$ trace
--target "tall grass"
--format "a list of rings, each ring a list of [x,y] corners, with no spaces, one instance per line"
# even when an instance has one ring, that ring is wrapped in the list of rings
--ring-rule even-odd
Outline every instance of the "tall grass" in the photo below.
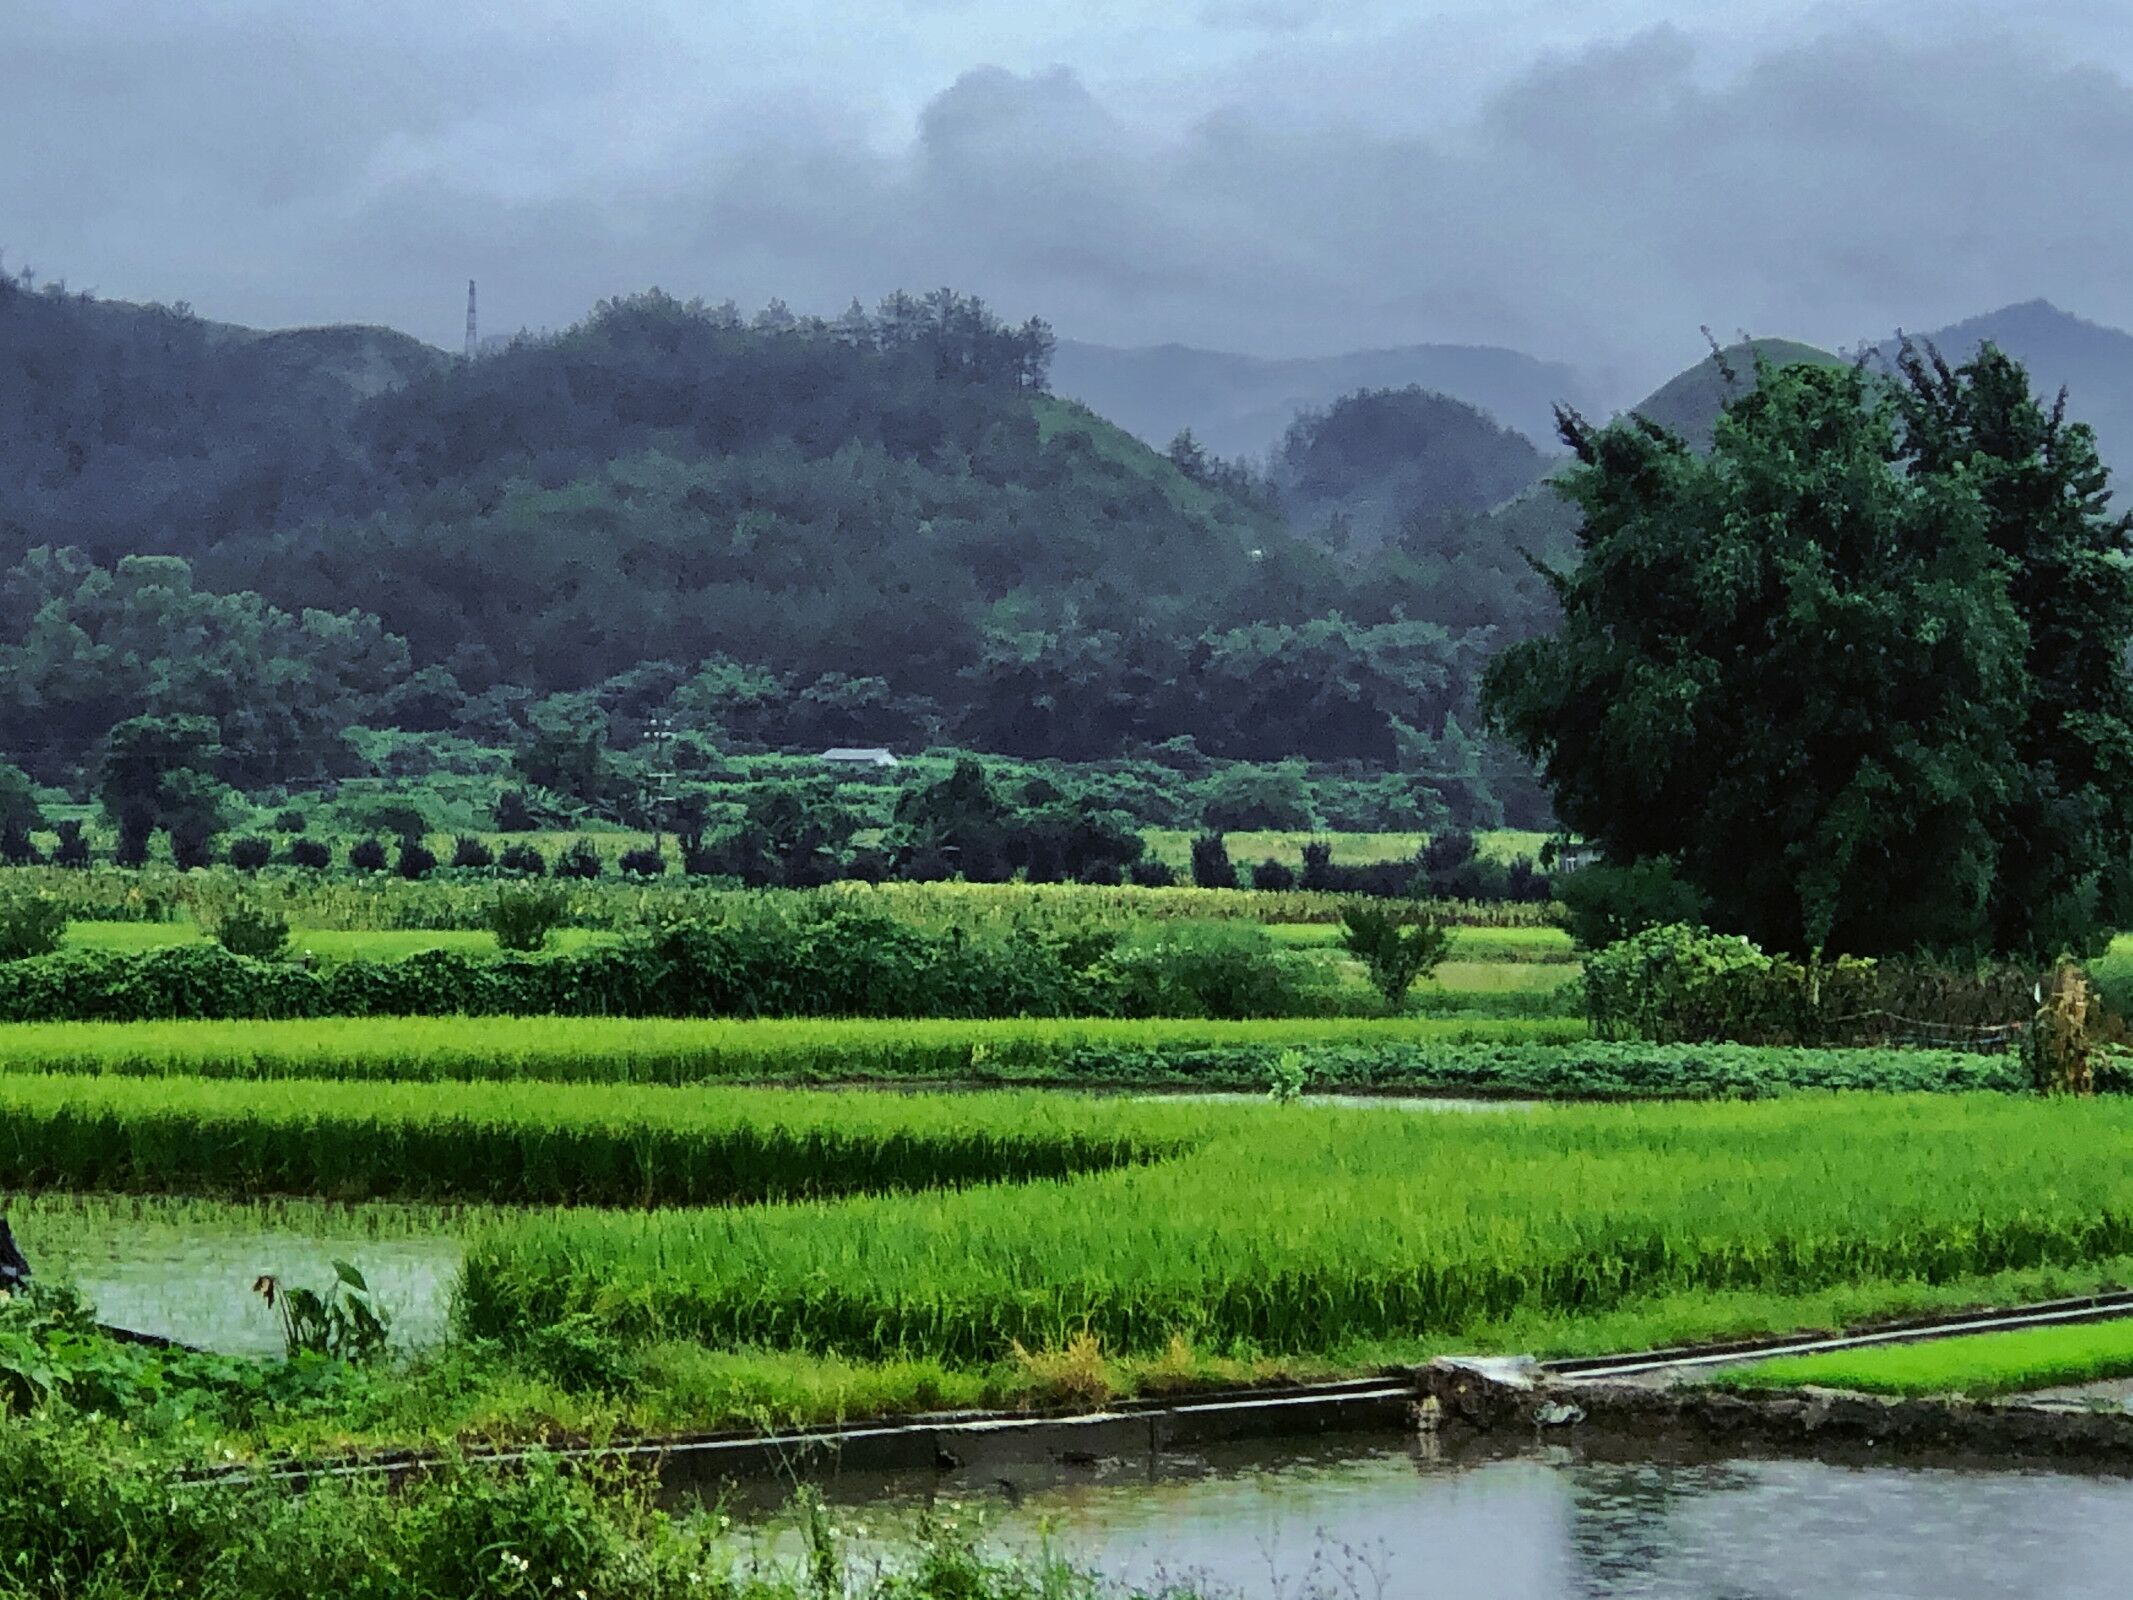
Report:
[[[266,1083],[58,1076],[0,1078],[0,1187],[297,1196],[345,1201],[391,1198],[522,1204],[702,1205],[952,1183],[1041,1178],[1174,1153],[1202,1137],[1210,1112],[1191,1106],[1117,1106],[1037,1094],[962,1099],[846,1096],[804,1092],[484,1084]]]
[[[1357,1341],[1448,1333],[1525,1314],[1590,1314],[1666,1293],[1802,1293],[1871,1277],[1936,1283],[1967,1275],[2088,1262],[2133,1251],[2133,1105],[1977,1097],[1805,1099],[1749,1104],[1552,1108],[1500,1119],[1271,1108],[1235,1111],[1198,1150],[1177,1159],[1061,1181],[736,1210],[523,1221],[484,1234],[471,1246],[461,1293],[466,1328],[504,1336],[584,1314],[625,1335],[981,1361],[1090,1334],[1112,1351],[1159,1351],[1176,1335],[1203,1349],[1310,1353]]]

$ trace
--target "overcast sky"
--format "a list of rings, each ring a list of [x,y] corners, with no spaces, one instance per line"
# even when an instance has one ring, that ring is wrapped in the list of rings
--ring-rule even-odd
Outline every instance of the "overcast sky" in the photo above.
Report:
[[[466,277],[480,279],[486,331],[564,324],[603,295],[642,287],[835,312],[852,297],[949,282],[1076,337],[1298,355],[1424,341],[1493,342],[1588,366],[1604,384],[1636,386],[1694,359],[1701,326],[1835,343],[1939,324],[2038,294],[2093,319],[2133,326],[2133,41],[2124,0],[2025,0],[2019,7],[1912,0],[1551,0],[1071,0],[507,0],[0,0],[0,246],[7,262],[116,298],[186,300],[205,316],[266,325],[371,320],[456,345]]]

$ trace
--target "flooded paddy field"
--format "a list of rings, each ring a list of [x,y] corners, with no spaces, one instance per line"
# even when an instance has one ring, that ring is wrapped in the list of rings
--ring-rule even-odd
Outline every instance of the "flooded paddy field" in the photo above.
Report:
[[[246,1203],[89,1194],[12,1196],[6,1210],[17,1239],[39,1277],[74,1283],[109,1324],[224,1353],[278,1358],[285,1349],[280,1323],[252,1285],[265,1273],[291,1285],[325,1288],[338,1258],[357,1264],[393,1321],[394,1345],[408,1350],[434,1345],[444,1336],[466,1234],[498,1213],[483,1208],[292,1202]]]

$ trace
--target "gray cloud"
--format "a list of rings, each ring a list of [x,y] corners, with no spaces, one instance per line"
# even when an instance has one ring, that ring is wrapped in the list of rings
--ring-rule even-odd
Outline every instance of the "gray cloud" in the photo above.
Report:
[[[950,57],[958,28],[1005,60],[1049,44],[987,32],[982,5],[912,4],[904,32],[845,33],[822,47],[843,62],[877,51],[903,78],[811,81],[808,57],[766,57],[744,19],[707,31],[687,10],[646,8],[630,32],[580,7],[443,8],[386,0],[326,26],[232,4],[170,11],[143,27],[140,7],[74,10],[0,24],[0,95],[27,136],[0,147],[0,242],[12,258],[118,294],[190,299],[206,313],[265,323],[359,317],[451,341],[460,283],[480,276],[491,317],[540,326],[570,320],[599,296],[643,285],[829,310],[900,284],[956,283],[1082,337],[1299,353],[1427,340],[1493,341],[1598,367],[1631,387],[1695,356],[1699,324],[1834,342],[1937,323],[2040,293],[2094,318],[2133,325],[2132,224],[2111,202],[2133,172],[2133,86],[2119,70],[2075,57],[2094,5],[2068,0],[2066,32],[1926,34],[1891,4],[1880,29],[1847,20],[1716,41],[1663,25],[1575,43],[1483,80],[1460,76],[1457,44],[1481,26],[1472,12],[1358,38],[1305,0],[1206,0],[1162,25],[1224,36],[1280,34],[1274,52],[1181,57],[1161,79],[1032,62],[971,67],[912,94],[909,75]],[[1455,86],[1458,117],[1401,113],[1387,90]]]

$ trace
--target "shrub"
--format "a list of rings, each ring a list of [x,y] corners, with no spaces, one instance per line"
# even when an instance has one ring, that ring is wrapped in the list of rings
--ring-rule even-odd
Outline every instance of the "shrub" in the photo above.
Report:
[[[307,814],[300,809],[290,808],[279,811],[275,817],[273,825],[276,831],[292,835],[300,835],[306,832],[308,824]]]
[[[422,811],[414,805],[396,800],[367,807],[358,818],[360,825],[372,831],[403,840],[418,839],[428,832],[428,822]]]
[[[436,855],[417,839],[411,837],[402,839],[394,865],[395,872],[400,878],[411,881],[426,877],[439,864]]]
[[[451,866],[458,869],[485,869],[495,865],[495,854],[482,839],[472,835],[463,834],[456,837]]]
[[[227,852],[230,865],[243,871],[256,871],[270,864],[273,851],[271,841],[263,836],[250,835],[239,837],[231,841]]]
[[[285,852],[285,860],[292,866],[316,870],[323,870],[331,866],[331,851],[324,842],[306,837],[299,837],[291,840]],[[355,864],[351,856],[351,865]]]
[[[1303,865],[1300,886],[1307,891],[1323,891],[1333,887],[1332,841],[1320,838],[1307,841],[1302,850]]]
[[[348,858],[350,867],[355,870],[369,873],[382,872],[388,865],[387,851],[383,843],[375,837],[365,837],[351,847]]]
[[[1413,982],[1433,972],[1450,950],[1451,933],[1428,914],[1405,914],[1371,902],[1357,900],[1342,907],[1342,941],[1348,952],[1364,963],[1373,984],[1390,1010],[1399,1011]]]
[[[1651,928],[1588,956],[1583,970],[1587,1009],[1595,1031],[1605,1038],[1639,1037],[1660,1043],[1721,1041],[1815,1045],[1856,1024],[1861,1014],[1876,1009],[1876,964],[1851,958],[1811,966],[1772,958],[1746,939],[1680,923]]]
[[[499,859],[499,865],[505,870],[531,877],[542,876],[546,870],[546,862],[540,851],[530,844],[514,843],[504,848]]]
[[[287,916],[246,894],[197,897],[194,902],[196,917],[221,947],[232,954],[260,961],[273,961],[283,954],[290,938],[290,926]]]
[[[597,851],[588,840],[580,838],[572,842],[558,857],[553,870],[558,877],[582,880],[598,879],[604,871],[604,864]]]
[[[1119,886],[1125,882],[1125,871],[1117,861],[1098,860],[1085,863],[1076,878],[1080,883],[1097,886]],[[853,876],[857,876],[857,857],[855,856]]]
[[[537,831],[538,819],[526,793],[520,789],[505,789],[494,804],[493,817],[498,832],[517,833]]]
[[[1159,859],[1148,858],[1133,863],[1129,870],[1130,882],[1136,886],[1146,888],[1166,888],[1175,886],[1177,882],[1177,871],[1167,862]]]
[[[0,961],[15,961],[48,954],[57,949],[64,936],[68,921],[65,905],[57,896],[31,890],[9,888],[0,890]]]
[[[132,827],[121,826],[114,848],[113,860],[115,865],[130,868],[138,868],[146,864],[149,851],[151,833]]]
[[[23,866],[37,864],[39,856],[26,825],[18,819],[10,817],[0,822],[0,861],[13,866]]]
[[[1257,864],[1252,871],[1252,885],[1255,890],[1281,892],[1291,890],[1295,885],[1295,875],[1285,864],[1270,858]]]
[[[1222,833],[1208,832],[1195,836],[1191,845],[1192,876],[1196,887],[1232,889],[1237,886],[1237,875]]]
[[[1700,923],[1705,910],[1702,893],[1678,877],[1670,861],[1658,857],[1623,866],[1592,864],[1557,878],[1556,891],[1566,911],[1566,925],[1574,941],[1585,950],[1598,950],[1660,925]]]
[[[500,948],[511,951],[530,952],[545,948],[552,931],[566,921],[569,906],[567,894],[562,889],[542,886],[506,886],[499,889],[489,911],[488,922]]]
[[[623,875],[640,878],[649,878],[663,875],[667,870],[668,863],[663,853],[650,847],[638,847],[625,852],[620,858],[618,865]]]
[[[188,870],[207,867],[213,864],[215,857],[215,835],[210,822],[205,819],[187,818],[169,830],[170,845],[174,862],[181,869]]]
[[[1300,1015],[1321,1007],[1298,971],[1262,927],[1248,923],[1169,924],[1128,939],[1100,961],[1096,971],[1116,1014],[1134,1017],[1174,1016],[1225,1019]]]
[[[57,843],[53,857],[54,864],[64,868],[79,869],[88,867],[91,862],[91,854],[84,830],[84,825],[80,820],[70,819],[56,823]]]

